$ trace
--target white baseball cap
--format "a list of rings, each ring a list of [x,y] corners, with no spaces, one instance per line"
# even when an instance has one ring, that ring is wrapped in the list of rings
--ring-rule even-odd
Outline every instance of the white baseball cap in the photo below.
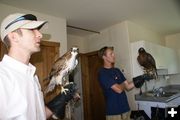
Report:
[[[18,13],[14,13],[16,14],[11,14],[9,15],[2,21],[1,26],[1,40],[4,41],[4,39],[6,36],[7,35],[11,32],[18,29],[18,28],[33,29],[37,28],[39,29],[46,23],[48,22],[46,21],[38,21],[36,16],[31,14],[26,14]]]

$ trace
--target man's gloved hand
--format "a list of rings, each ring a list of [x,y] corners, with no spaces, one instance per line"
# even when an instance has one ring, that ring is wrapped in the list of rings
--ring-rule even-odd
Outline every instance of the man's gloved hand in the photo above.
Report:
[[[141,88],[144,83],[144,80],[142,75],[135,77],[133,79],[134,86],[137,88]]]
[[[141,88],[145,81],[145,80],[150,81],[148,80],[154,79],[153,76],[151,76],[147,74],[142,74],[144,75],[140,75],[138,76],[133,78],[133,81],[136,88]]]
[[[155,76],[147,74],[143,74],[142,76],[144,80],[148,81],[156,78],[155,77]]]
[[[59,118],[63,119],[65,115],[65,107],[68,101],[69,102],[71,100],[76,92],[76,87],[75,89],[76,84],[74,83],[70,83],[67,85],[63,87],[66,89],[68,89],[68,92],[67,90],[65,95],[65,93],[61,93],[58,95],[48,103],[46,105],[53,113],[53,118],[59,119],[57,118]]]

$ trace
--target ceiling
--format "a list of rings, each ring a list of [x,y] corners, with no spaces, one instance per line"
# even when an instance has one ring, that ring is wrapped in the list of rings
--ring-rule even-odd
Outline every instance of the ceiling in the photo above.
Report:
[[[0,3],[7,4],[12,6],[30,10],[39,12],[52,15],[57,17],[66,18],[67,24],[73,26],[91,30],[95,31],[99,31],[112,25],[120,22],[125,20],[129,20],[135,23],[143,26],[149,29],[160,33],[161,34],[171,34],[180,32],[180,17],[179,0],[0,0]],[[92,32],[86,32],[82,30],[68,28],[68,33],[76,35],[86,35]]]

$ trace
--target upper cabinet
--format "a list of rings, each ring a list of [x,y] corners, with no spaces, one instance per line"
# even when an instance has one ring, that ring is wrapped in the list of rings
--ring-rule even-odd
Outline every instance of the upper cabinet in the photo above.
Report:
[[[179,69],[178,56],[177,52],[174,50],[170,48],[166,48],[165,52],[164,50],[166,58],[165,60],[168,70],[168,74],[175,74],[180,73]]]
[[[139,41],[131,43],[131,57],[132,69],[133,77],[143,74],[143,70],[141,66],[139,65],[137,61],[138,51],[139,48],[142,47],[146,50],[146,52],[150,53],[154,58],[156,63],[156,66],[158,70],[163,70],[163,69],[168,71],[167,75],[168,74],[175,74],[179,73],[178,60],[177,54],[176,51],[170,48],[163,46],[152,43],[145,41]]]

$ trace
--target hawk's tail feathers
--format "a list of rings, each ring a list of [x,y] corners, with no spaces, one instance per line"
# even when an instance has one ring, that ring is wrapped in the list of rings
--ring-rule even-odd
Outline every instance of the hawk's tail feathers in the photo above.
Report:
[[[56,84],[55,85],[55,80],[51,80],[44,92],[46,94],[54,89]]]
[[[154,79],[157,80],[158,79],[158,75],[156,65],[153,69]]]
[[[156,81],[158,79],[158,75],[157,70],[156,68],[155,72],[156,76],[155,74],[156,77]]]

